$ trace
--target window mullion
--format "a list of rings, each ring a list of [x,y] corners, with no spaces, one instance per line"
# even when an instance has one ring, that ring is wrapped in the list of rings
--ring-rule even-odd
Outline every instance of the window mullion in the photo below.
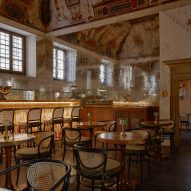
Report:
[[[58,80],[58,49],[54,49],[56,50],[55,54],[56,60],[56,66],[55,64],[56,70],[55,68],[56,72],[56,77]]]
[[[9,37],[10,38],[9,42],[10,42],[9,46],[10,56],[9,61],[10,59],[9,63],[10,61],[10,71],[13,71],[13,49],[12,51],[13,47],[13,41],[11,33]]]

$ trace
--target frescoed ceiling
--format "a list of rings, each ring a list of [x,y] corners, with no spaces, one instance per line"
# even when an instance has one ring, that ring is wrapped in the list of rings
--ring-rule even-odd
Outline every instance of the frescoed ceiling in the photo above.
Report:
[[[84,23],[89,23],[98,20],[130,12],[153,6],[155,6],[173,1],[182,1],[180,0],[0,0],[0,16],[2,16],[18,22],[40,30],[46,32],[54,31],[71,26],[78,25]]]
[[[34,0],[0,0],[0,15],[15,21],[29,26],[37,29],[43,31],[45,30],[45,26],[40,19],[40,1]]]
[[[125,13],[142,9],[168,2],[173,1],[177,1],[175,0],[71,0],[51,0],[52,13],[51,30],[56,30],[65,27],[78,24],[85,23],[101,19],[118,15]]]
[[[154,16],[149,16],[141,18],[104,26],[81,31],[79,32],[60,36],[59,38],[71,43],[75,44],[81,47],[83,47],[89,50],[97,53],[100,55],[109,57],[118,60],[129,58],[159,56],[159,24],[158,15],[152,15]]]

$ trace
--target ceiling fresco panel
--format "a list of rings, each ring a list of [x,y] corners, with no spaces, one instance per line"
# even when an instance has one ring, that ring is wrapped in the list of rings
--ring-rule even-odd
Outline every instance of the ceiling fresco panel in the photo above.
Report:
[[[50,25],[49,30],[53,31],[59,29],[70,26],[90,22],[97,20],[122,14],[138,10],[152,6],[154,6],[172,1],[177,1],[175,0],[90,0],[71,0],[73,1],[65,0],[51,0],[52,14],[52,20]]]

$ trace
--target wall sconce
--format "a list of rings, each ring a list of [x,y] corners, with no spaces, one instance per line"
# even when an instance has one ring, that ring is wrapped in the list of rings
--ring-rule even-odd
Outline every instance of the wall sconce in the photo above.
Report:
[[[191,17],[189,20],[188,18],[187,25],[191,25]]]
[[[162,98],[166,98],[168,96],[168,92],[166,90],[162,90],[160,93],[160,97]]]

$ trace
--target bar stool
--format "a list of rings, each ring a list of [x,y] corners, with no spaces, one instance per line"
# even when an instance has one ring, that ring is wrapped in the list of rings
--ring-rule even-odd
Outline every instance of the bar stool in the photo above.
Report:
[[[20,133],[22,128],[23,129],[24,129],[26,133],[30,133],[34,132],[32,130],[33,127],[38,127],[38,128],[41,132],[42,120],[41,122],[41,117],[42,109],[40,108],[32,108],[31,110],[30,108],[27,114],[27,121],[25,122],[18,122],[19,130]]]
[[[64,122],[64,118],[63,116],[64,112],[64,108],[62,107],[58,107],[54,108],[54,109],[52,113],[52,118],[49,120],[45,120],[44,123],[44,129],[45,131],[47,126],[50,127],[52,132],[56,131],[55,130],[55,125],[60,125],[61,130],[62,129]],[[60,139],[62,132],[60,135],[60,138],[58,134],[56,135],[54,135],[54,140],[60,140],[61,138]],[[55,154],[55,145],[53,142],[53,146],[54,152]]]
[[[80,122],[81,119],[80,114],[80,108],[81,107],[77,106],[73,108],[72,107],[71,116],[70,118],[64,118],[64,123],[69,123],[69,126],[72,127],[72,123],[75,122]]]

